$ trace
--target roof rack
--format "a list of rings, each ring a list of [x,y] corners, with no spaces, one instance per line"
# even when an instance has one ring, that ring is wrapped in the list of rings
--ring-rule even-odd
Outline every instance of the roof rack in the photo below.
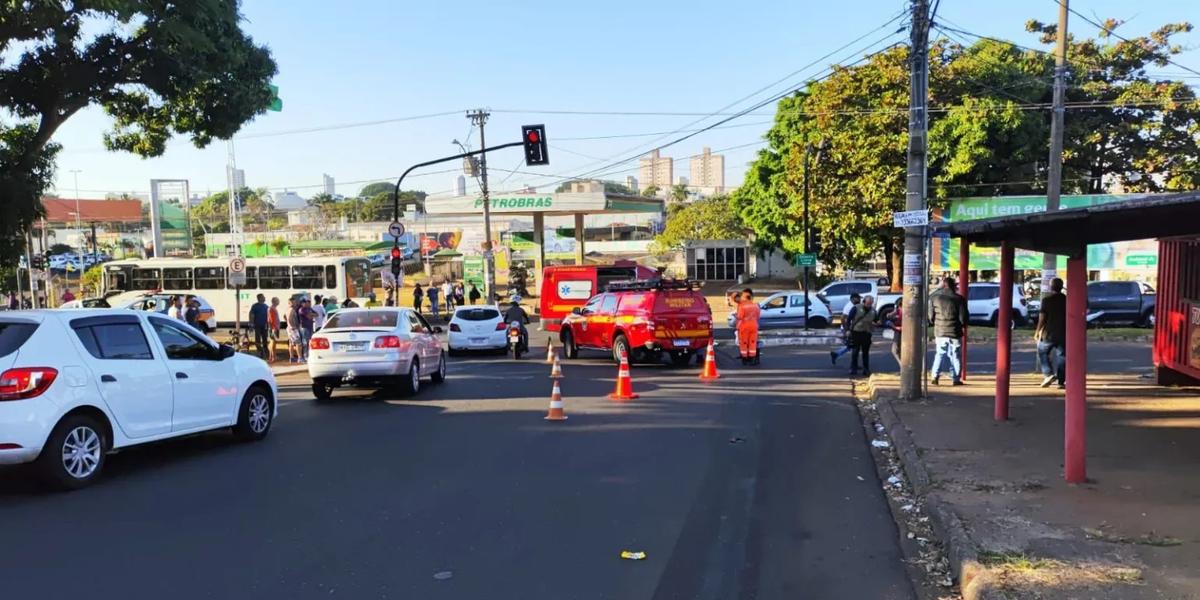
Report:
[[[606,292],[629,291],[670,290],[699,290],[701,285],[698,281],[683,279],[673,279],[654,278],[650,279],[621,281],[608,283],[605,287]]]

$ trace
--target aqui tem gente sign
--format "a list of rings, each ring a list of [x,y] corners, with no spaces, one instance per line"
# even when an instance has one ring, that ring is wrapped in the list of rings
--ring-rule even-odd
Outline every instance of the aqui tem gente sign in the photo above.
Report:
[[[929,211],[924,209],[917,210],[894,212],[893,217],[894,227],[901,228],[925,226],[929,224]]]

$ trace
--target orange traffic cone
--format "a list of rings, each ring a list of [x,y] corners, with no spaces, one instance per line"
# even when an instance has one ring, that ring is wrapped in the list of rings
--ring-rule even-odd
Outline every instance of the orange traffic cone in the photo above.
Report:
[[[556,379],[553,385],[548,414],[543,419],[550,421],[563,421],[568,419],[564,412],[563,405],[559,383]]]
[[[550,364],[554,362],[557,356],[552,343],[552,339],[548,338],[547,350],[546,363]]]
[[[549,377],[553,379],[559,379],[563,378],[563,374],[560,362],[557,355],[553,355],[553,363],[552,370]]]
[[[707,349],[704,367],[700,377],[701,380],[714,380],[720,377],[717,368],[715,353],[714,343],[711,339]]]
[[[632,383],[627,356],[623,353],[621,356],[616,386],[614,392],[608,395],[608,399],[621,401],[635,399],[640,396],[632,391]]]

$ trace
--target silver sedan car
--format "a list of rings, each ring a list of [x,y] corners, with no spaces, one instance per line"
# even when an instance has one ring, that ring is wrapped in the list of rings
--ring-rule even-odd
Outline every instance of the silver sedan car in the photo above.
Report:
[[[431,327],[421,314],[406,308],[356,308],[338,310],[310,340],[307,366],[315,399],[325,402],[332,397],[334,389],[341,386],[365,388],[393,389],[406,396],[418,393],[422,377],[429,377],[433,383],[441,383],[446,377],[446,359],[441,342],[435,335],[442,332],[440,327]]]

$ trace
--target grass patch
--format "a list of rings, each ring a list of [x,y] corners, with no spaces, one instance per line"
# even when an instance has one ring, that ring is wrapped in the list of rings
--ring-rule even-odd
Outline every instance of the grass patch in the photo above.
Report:
[[[992,568],[1002,567],[1011,571],[1030,571],[1060,568],[1064,566],[1061,562],[1049,559],[1031,557],[1021,552],[1006,552],[980,551],[978,560],[985,566]]]

